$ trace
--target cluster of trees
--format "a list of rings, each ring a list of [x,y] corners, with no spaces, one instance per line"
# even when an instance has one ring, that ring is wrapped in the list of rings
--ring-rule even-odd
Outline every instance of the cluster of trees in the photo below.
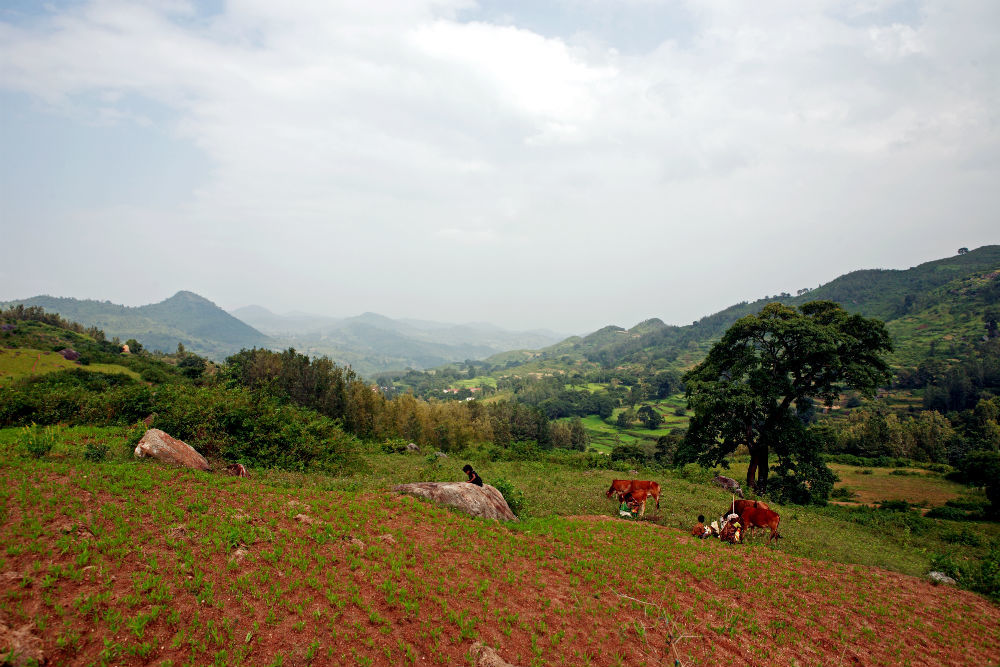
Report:
[[[962,359],[958,361],[951,357],[926,359],[915,368],[903,368],[897,374],[895,386],[907,389],[923,389],[923,402],[925,408],[945,413],[973,408],[983,396],[1000,395],[1000,338],[987,336],[987,340],[981,341],[962,354]]]
[[[925,462],[944,463],[958,466],[969,453],[975,451],[1000,451],[1000,397],[981,398],[973,408],[944,414],[934,410],[924,410],[913,416],[898,415],[877,407],[852,411],[845,423],[836,425],[823,425],[816,427],[823,430],[827,451],[867,457],[887,456]]]
[[[262,349],[243,350],[229,359],[219,375],[228,385],[241,387],[305,407],[339,421],[347,432],[364,439],[386,439],[401,438],[444,451],[460,450],[476,443],[491,442],[502,447],[518,442],[534,442],[541,448],[560,447],[586,449],[586,434],[579,420],[569,423],[552,422],[540,408],[515,401],[498,402],[421,400],[408,393],[390,397],[355,374],[353,370],[339,366],[325,357],[312,359],[291,349],[279,353]]]

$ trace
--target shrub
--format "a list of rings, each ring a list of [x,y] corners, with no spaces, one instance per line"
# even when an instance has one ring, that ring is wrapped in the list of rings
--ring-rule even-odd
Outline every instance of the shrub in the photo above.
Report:
[[[966,512],[957,508],[946,506],[932,508],[926,515],[927,517],[954,521],[966,520],[968,516]]]
[[[935,553],[930,556],[930,564],[931,570],[941,572],[957,581],[962,580],[962,568],[951,552],[946,552],[942,553]]]
[[[980,561],[959,562],[951,552],[933,554],[930,560],[932,570],[940,571],[955,579],[964,588],[982,594],[994,601],[1000,601],[1000,541],[993,541],[987,553]]]
[[[910,503],[904,500],[884,500],[879,503],[880,509],[895,512],[909,512],[913,507]]]
[[[611,461],[620,461],[633,462],[640,465],[645,459],[645,453],[639,445],[635,444],[621,444],[614,447],[610,455]]]
[[[855,491],[846,486],[835,488],[830,492],[830,498],[836,500],[843,500],[848,501],[856,499],[858,495]]]
[[[33,424],[23,428],[21,434],[21,443],[28,453],[35,458],[40,459],[49,453],[54,445],[56,440],[55,429],[52,427],[39,428],[37,425]]]
[[[499,477],[494,480],[491,483],[503,496],[509,507],[515,516],[520,516],[524,508],[524,494],[519,490],[509,481],[503,477]]]
[[[964,525],[961,530],[948,532],[942,535],[942,539],[947,542],[953,544],[961,544],[967,546],[978,547],[982,546],[982,538],[978,535],[970,530]]]
[[[399,454],[406,453],[408,441],[396,438],[398,439],[386,439],[380,446],[382,451],[387,454]]]
[[[86,442],[84,453],[84,458],[89,461],[94,462],[101,462],[105,460],[109,451],[108,445],[104,442],[91,439]]]

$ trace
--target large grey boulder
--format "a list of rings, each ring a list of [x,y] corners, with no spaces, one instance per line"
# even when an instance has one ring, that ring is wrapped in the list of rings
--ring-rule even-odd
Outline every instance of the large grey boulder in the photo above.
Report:
[[[162,462],[207,471],[211,470],[207,460],[194,449],[182,441],[174,438],[163,431],[158,429],[149,429],[144,435],[136,447],[134,453],[137,458],[152,457]]]
[[[494,487],[488,484],[481,487],[467,482],[420,482],[416,483],[398,485],[392,488],[397,492],[424,498],[438,503],[456,508],[472,516],[498,520],[517,521],[517,517],[512,512],[502,494]]]
[[[949,585],[953,586],[957,585],[957,581],[951,577],[942,572],[937,571],[933,571],[928,574],[929,579],[936,584]]]

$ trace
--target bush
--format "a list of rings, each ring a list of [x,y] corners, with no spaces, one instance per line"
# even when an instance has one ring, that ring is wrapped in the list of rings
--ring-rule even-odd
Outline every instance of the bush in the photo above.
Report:
[[[931,509],[925,516],[932,518],[955,521],[960,521],[968,519],[968,515],[967,512],[957,508],[946,506],[936,507]]]
[[[520,517],[524,507],[524,494],[519,490],[509,481],[503,477],[499,477],[494,480],[491,483],[503,496],[514,515]]]
[[[953,544],[961,544],[966,546],[977,547],[982,546],[982,539],[979,535],[969,530],[967,526],[963,526],[960,531],[954,531],[948,532],[942,535],[942,539],[947,542]]]
[[[614,447],[610,455],[611,461],[633,462],[640,465],[646,458],[645,453],[639,445],[635,444],[621,444]]]
[[[108,445],[104,442],[91,439],[86,443],[84,451],[84,458],[87,460],[95,463],[104,461],[108,455],[109,449]]]
[[[957,581],[961,580],[963,575],[961,567],[951,552],[931,554],[930,563],[931,570],[941,572]]]
[[[407,447],[408,441],[401,439],[386,439],[380,446],[382,451],[387,454],[402,454],[407,452]]]
[[[904,500],[884,500],[879,503],[879,509],[895,512],[908,512],[914,507],[910,503]]]
[[[951,552],[933,554],[930,560],[932,570],[940,571],[955,579],[964,588],[982,594],[994,601],[1000,601],[1000,541],[995,541],[990,544],[989,552],[979,561],[963,562],[958,561]]]
[[[858,495],[855,491],[846,486],[835,488],[830,492],[830,498],[836,500],[843,500],[848,501],[856,499]]]
[[[55,429],[51,427],[40,428],[33,424],[29,427],[23,427],[21,434],[21,444],[30,455],[37,459],[44,457],[50,452],[56,441]]]

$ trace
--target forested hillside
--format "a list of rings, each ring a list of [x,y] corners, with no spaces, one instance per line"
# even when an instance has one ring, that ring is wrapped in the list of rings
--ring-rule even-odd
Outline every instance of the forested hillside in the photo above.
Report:
[[[272,343],[268,337],[225,312],[210,301],[192,292],[182,291],[161,302],[138,307],[129,307],[101,301],[39,296],[12,302],[6,306],[22,305],[39,307],[50,313],[57,313],[65,319],[102,330],[109,338],[134,339],[150,350],[173,351],[179,343],[192,352],[219,361],[245,347],[266,346]]]

